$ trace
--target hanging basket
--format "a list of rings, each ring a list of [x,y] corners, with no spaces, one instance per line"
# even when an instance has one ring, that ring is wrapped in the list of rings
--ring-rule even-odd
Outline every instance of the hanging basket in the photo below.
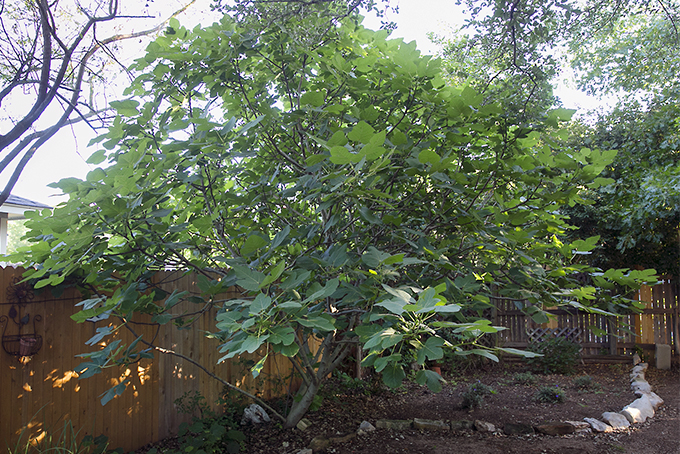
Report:
[[[29,357],[34,355],[39,352],[42,346],[42,338],[40,335],[32,334],[21,334],[19,335],[6,335],[2,336],[2,346],[6,353],[19,357]]]

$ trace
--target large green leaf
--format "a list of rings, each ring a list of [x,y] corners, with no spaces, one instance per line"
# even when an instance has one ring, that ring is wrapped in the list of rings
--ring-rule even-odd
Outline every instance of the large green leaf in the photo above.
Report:
[[[321,107],[324,103],[325,94],[322,92],[307,92],[300,97],[300,100],[303,105],[311,105],[314,107]]]
[[[297,320],[299,324],[309,328],[317,329],[326,332],[335,330],[335,327],[333,323],[332,318],[328,318],[321,316],[317,316],[315,317],[310,317],[306,319],[299,319]]]
[[[437,360],[442,358],[444,354],[442,347],[445,343],[444,339],[437,337],[431,337],[427,339],[427,340],[417,352],[417,360],[418,364],[423,365],[426,360]]]
[[[265,310],[270,307],[272,301],[270,297],[264,294],[259,293],[255,298],[250,306],[250,310],[249,315],[251,316],[258,315]]]
[[[248,290],[255,291],[259,290],[261,287],[261,283],[265,280],[265,276],[262,272],[255,271],[243,266],[234,265],[233,269],[235,273],[238,278],[237,283],[240,286]]]
[[[249,353],[253,353],[259,349],[265,342],[270,335],[257,336],[249,335],[243,342],[241,346],[241,351]]]
[[[138,100],[130,99],[122,101],[113,101],[109,103],[120,115],[130,117],[137,115],[139,112],[137,108],[140,104]]]
[[[248,256],[253,254],[254,252],[268,244],[267,240],[266,240],[257,234],[252,234],[254,235],[249,236],[244,244],[241,249],[241,254]]]
[[[355,125],[350,132],[347,137],[351,140],[366,144],[370,143],[375,133],[375,129],[366,122],[362,120]]]
[[[441,375],[433,371],[425,369],[422,369],[416,373],[415,381],[421,385],[427,385],[432,392],[437,393],[441,391],[444,380]]]
[[[390,363],[384,368],[382,372],[383,382],[389,387],[394,389],[398,387],[402,384],[403,380],[406,376],[402,366],[396,363]]]

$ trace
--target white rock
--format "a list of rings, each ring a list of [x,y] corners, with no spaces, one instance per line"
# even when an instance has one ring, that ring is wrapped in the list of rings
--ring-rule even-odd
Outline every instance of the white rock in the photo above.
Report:
[[[612,427],[596,419],[592,418],[584,418],[584,421],[588,422],[595,433],[596,432],[602,432],[606,433],[614,431]]]
[[[357,432],[358,435],[363,435],[370,432],[374,432],[376,429],[372,424],[367,421],[362,421]]]
[[[303,418],[297,423],[296,428],[301,431],[304,431],[312,425],[311,421],[309,419],[305,418]]]
[[[588,422],[582,421],[564,421],[564,423],[572,425],[577,430],[583,429],[590,428],[590,424]]]
[[[476,430],[482,433],[492,433],[496,431],[496,430],[495,426],[491,423],[479,420],[475,420],[474,425]]]
[[[252,404],[245,409],[241,422],[242,426],[249,423],[256,424],[260,424],[264,422],[270,422],[270,418],[266,412],[262,407],[257,404]]]
[[[663,404],[664,402],[662,398],[656,394],[652,392],[648,394],[648,396],[651,404],[654,410],[657,410],[659,406]],[[638,397],[642,397],[640,394]]]
[[[639,371],[637,372],[631,372],[630,375],[630,381],[632,382],[638,380],[645,380],[645,372],[643,371]]]
[[[641,364],[641,359],[637,352],[633,354],[633,362],[634,366],[639,364],[640,362]]]
[[[643,394],[642,396],[625,407],[621,412],[631,423],[642,423],[646,421],[646,419],[654,416],[654,409],[650,399],[649,394]]]
[[[648,363],[641,363],[637,365],[631,370],[634,372],[640,372],[640,371],[644,372],[648,367]]]
[[[636,394],[640,393],[641,394],[647,394],[651,393],[651,387],[647,381],[643,380],[636,380],[631,383],[631,387],[632,391]]]
[[[602,419],[607,423],[614,429],[624,429],[629,427],[630,423],[627,418],[623,415],[619,413],[611,412],[604,412],[602,415]]]
[[[565,424],[569,424],[573,426],[575,430],[575,433],[578,433],[591,432],[591,426],[588,422],[582,421],[564,421]]]

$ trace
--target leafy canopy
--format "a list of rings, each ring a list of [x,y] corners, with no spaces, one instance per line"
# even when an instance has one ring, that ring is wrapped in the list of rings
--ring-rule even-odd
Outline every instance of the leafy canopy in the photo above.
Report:
[[[322,41],[303,48],[279,27],[254,33],[225,16],[219,24],[187,31],[176,22],[131,69],[142,72],[126,92],[129,98],[111,103],[119,115],[90,162],[108,165],[89,174],[85,181],[70,179],[55,184],[71,197],[69,201],[30,223],[31,261],[39,267],[29,273],[39,286],[55,285],[70,277],[97,292],[74,317],[78,322],[99,315],[122,321],[101,334],[98,342],[138,313],[151,314],[160,325],[175,319],[172,307],[185,298],[214,311],[222,360],[264,349],[267,355],[252,370],[257,374],[270,351],[288,357],[305,381],[284,424],[292,428],[308,408],[321,383],[358,342],[368,352],[365,365],[374,366],[388,386],[399,386],[413,357],[419,365],[442,357],[445,348],[462,355],[473,353],[496,359],[493,351],[476,344],[481,335],[500,330],[481,316],[493,297],[513,299],[539,322],[548,320],[542,306],[567,305],[600,313],[616,313],[631,304],[615,297],[614,284],[631,285],[654,279],[648,273],[623,270],[599,276],[598,287],[580,287],[574,273],[591,269],[572,262],[575,252],[594,249],[597,237],[564,244],[560,238],[567,227],[558,208],[581,202],[580,188],[604,183],[598,176],[615,154],[585,148],[575,152],[558,150],[550,134],[571,112],[554,110],[539,131],[509,124],[496,104],[480,105],[482,98],[471,88],[444,85],[439,60],[420,56],[414,45],[388,39],[387,31],[373,32],[351,21],[333,29]],[[169,268],[197,272],[201,296],[164,295],[150,284],[152,273]],[[136,346],[94,352],[86,368],[89,374],[139,352]],[[440,377],[422,369],[415,380],[437,390]],[[241,298],[221,300],[219,295],[233,285],[243,290]],[[460,341],[454,345],[439,335],[444,328],[454,331]],[[315,336],[321,345],[315,353],[307,341]]]

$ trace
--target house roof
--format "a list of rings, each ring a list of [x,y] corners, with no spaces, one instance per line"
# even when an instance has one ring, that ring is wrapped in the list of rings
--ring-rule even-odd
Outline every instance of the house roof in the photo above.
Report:
[[[0,213],[6,213],[9,220],[15,220],[24,219],[24,213],[27,211],[34,211],[42,209],[51,209],[52,207],[47,205],[14,195],[10,195],[5,203],[0,206]]]

